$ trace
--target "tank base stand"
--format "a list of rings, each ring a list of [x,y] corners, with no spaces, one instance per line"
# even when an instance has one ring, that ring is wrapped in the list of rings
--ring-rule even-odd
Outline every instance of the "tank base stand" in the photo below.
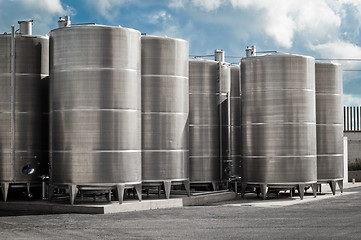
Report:
[[[338,180],[337,183],[338,181],[338,185],[341,193],[343,193],[343,180]]]
[[[190,197],[191,193],[190,195],[190,181],[189,180],[185,180],[184,183],[183,183],[188,197]]]
[[[305,184],[299,184],[298,186],[298,190],[300,197],[301,200],[303,200],[305,191]]]
[[[163,181],[165,195],[167,200],[168,199],[170,198],[171,185],[171,181],[167,180],[169,181]]]
[[[268,188],[267,184],[261,184],[259,185],[262,196],[262,199],[265,200],[267,196],[268,192]]]
[[[332,180],[329,182],[329,185],[331,189],[333,195],[335,195],[336,191],[336,181]]]
[[[124,193],[125,188],[125,184],[118,184],[117,187],[118,198],[119,204],[122,204],[123,203]]]
[[[316,183],[312,184],[311,185],[311,186],[313,193],[315,199],[317,195],[318,184]]]
[[[241,183],[241,198],[244,198],[245,192],[246,192],[247,184],[245,183]]]
[[[78,190],[77,185],[69,185],[68,188],[69,192],[70,200],[71,205],[74,205],[75,199],[77,195]]]
[[[8,193],[9,187],[9,183],[1,183],[2,193],[4,201],[5,203],[7,200]]]
[[[214,191],[218,191],[219,189],[219,183],[217,182],[211,182],[213,190]]]
[[[135,191],[136,189],[137,196],[139,201],[142,201],[142,185],[140,184],[136,184],[135,186],[134,184]]]

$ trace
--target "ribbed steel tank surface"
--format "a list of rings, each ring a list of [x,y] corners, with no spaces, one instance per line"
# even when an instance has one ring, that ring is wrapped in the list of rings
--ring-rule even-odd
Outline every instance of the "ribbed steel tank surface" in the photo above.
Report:
[[[189,76],[188,65],[189,49],[188,42],[184,40],[165,37],[145,36],[141,36],[142,62],[142,130],[142,177],[143,185],[148,184],[164,183],[167,198],[169,198],[171,184],[184,184],[189,190],[189,138],[188,134],[189,128],[188,118],[189,114]]]
[[[5,201],[9,187],[18,184],[26,184],[30,189],[30,184],[37,183],[41,183],[40,175],[47,174],[48,162],[46,138],[44,139],[48,132],[47,125],[47,121],[44,117],[43,111],[47,111],[43,103],[47,102],[47,92],[49,61],[49,38],[40,36],[15,34],[14,46],[12,43],[12,38],[10,34],[1,34],[0,37],[0,181]],[[14,47],[14,65],[12,68],[11,53]],[[13,94],[12,91],[11,76],[13,72],[14,77]],[[14,101],[14,108],[12,108],[12,101]]]
[[[230,98],[231,102],[230,103],[231,107],[230,112],[230,117],[231,151],[232,167],[231,172],[232,176],[241,177],[241,155],[242,151],[241,140],[241,86],[240,66],[232,65],[231,68],[231,79]]]
[[[328,182],[334,194],[335,192],[335,185],[337,180],[342,192],[342,186],[344,174],[343,137],[343,120],[342,87],[342,67],[340,64],[328,63],[316,63],[315,67],[316,93],[316,108],[317,138],[317,176],[318,182]]]
[[[299,189],[303,191],[304,184],[314,184],[317,180],[316,135],[315,86],[315,63],[314,58],[305,56],[285,54],[275,54],[242,59],[241,69],[242,95],[242,143],[243,147],[242,166],[242,182],[246,184],[262,184],[263,191],[267,186],[276,185],[299,185]]]
[[[58,28],[50,32],[50,55],[51,127],[52,131],[51,144],[50,184],[57,185],[63,184],[68,185],[72,193],[76,193],[76,187],[89,186],[118,186],[118,195],[127,185],[140,186],[141,180],[141,78],[140,71],[141,57],[140,32],[132,29],[95,25],[84,25],[86,26]]]
[[[214,189],[216,189],[223,176],[223,170],[222,165],[227,156],[222,155],[225,151],[221,138],[226,139],[227,137],[224,129],[228,129],[228,123],[225,118],[228,114],[228,97],[230,85],[230,65],[226,63],[221,63],[217,61],[198,59],[193,59],[189,61],[189,82],[190,88],[189,92],[190,110],[189,124],[190,142],[190,182],[195,184],[212,183]]]

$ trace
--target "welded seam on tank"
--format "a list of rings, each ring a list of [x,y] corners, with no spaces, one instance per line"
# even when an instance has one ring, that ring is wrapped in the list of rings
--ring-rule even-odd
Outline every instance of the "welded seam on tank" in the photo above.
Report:
[[[288,156],[280,155],[270,155],[256,156],[252,155],[254,156],[248,156],[242,155],[243,158],[303,158],[307,157],[308,158],[313,158],[318,156],[316,155],[310,155],[306,154],[308,155],[286,155]]]
[[[320,92],[316,92],[316,97],[317,95],[321,95],[324,96],[322,95],[329,96],[327,95],[332,96],[341,96],[344,94],[336,93],[328,93]]]
[[[146,152],[151,152],[149,153],[154,152],[189,152],[189,149],[180,149],[166,150],[167,149],[161,150],[144,150],[144,149],[141,151]]]
[[[314,181],[296,182],[263,182],[243,182],[252,185],[266,184],[268,188],[269,187],[271,188],[274,187],[290,187],[295,185],[304,184],[310,184],[318,182],[316,180]]]
[[[218,97],[219,93],[217,92],[205,93],[201,92],[197,93],[199,92],[190,92],[189,95],[217,95]]]
[[[154,115],[152,114],[157,115],[187,115],[190,113],[186,112],[154,112],[142,111],[142,114],[147,115],[147,114]]]
[[[129,71],[136,72],[140,71],[138,69],[122,68],[118,68],[94,67],[90,67],[74,68],[67,66],[67,68],[65,69],[52,69],[51,71],[52,73],[57,72],[64,72],[81,71],[94,71],[98,72],[100,70],[119,71]]]
[[[162,77],[164,78],[165,77],[169,78],[167,77],[174,78],[181,78],[186,80],[190,78],[189,77],[177,75],[171,75],[155,74],[142,74],[141,77],[158,77],[162,78]]]
[[[164,179],[160,179],[156,180],[158,179],[150,180],[142,180],[142,183],[163,183],[164,181],[168,181],[177,182],[186,181],[190,179],[188,178],[175,179],[173,178],[168,178]]]
[[[336,126],[334,125],[338,126],[342,126],[345,124],[341,123],[318,123],[315,125],[320,126]]]
[[[340,154],[317,154],[317,156],[322,157],[333,156],[337,156],[342,157],[345,155],[342,153],[338,153]]]
[[[188,157],[191,158],[219,158],[221,157],[217,154],[215,155],[205,155],[207,156],[201,155],[203,156],[197,155],[192,155]]]
[[[298,88],[268,88],[263,90],[259,89],[244,89],[242,92],[242,94],[245,94],[255,92],[262,92],[279,91],[296,91],[311,92],[315,92],[315,89]]]
[[[254,125],[316,125],[316,122],[272,122],[270,123],[249,123],[241,124],[241,126]]]
[[[62,153],[115,153],[113,152],[117,153],[120,152],[118,153],[128,152],[132,153],[133,152],[137,152],[141,153],[143,151],[141,150],[89,150],[85,151],[77,150],[53,150],[49,152]]]
[[[142,110],[138,109],[53,109],[55,110],[50,110],[50,112],[82,112],[80,111],[86,112],[103,111],[120,112],[139,112]]]
[[[189,127],[213,127],[226,126],[230,126],[227,124],[189,124]]]

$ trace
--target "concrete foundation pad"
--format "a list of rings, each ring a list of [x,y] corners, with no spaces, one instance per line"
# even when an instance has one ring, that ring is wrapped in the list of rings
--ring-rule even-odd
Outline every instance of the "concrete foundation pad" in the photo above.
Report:
[[[0,202],[0,210],[15,211],[30,211],[44,214],[49,213],[72,213],[95,214],[103,214],[138,211],[169,208],[180,208],[184,206],[190,206],[203,205],[236,199],[235,198],[235,192],[223,191],[225,192],[212,192],[199,194],[195,194],[190,197],[179,196],[171,199],[147,199],[140,202],[137,200],[127,200],[120,204],[114,201],[114,202],[103,204],[99,203],[83,204],[76,204],[72,205],[68,203],[64,203],[44,201],[18,201]]]

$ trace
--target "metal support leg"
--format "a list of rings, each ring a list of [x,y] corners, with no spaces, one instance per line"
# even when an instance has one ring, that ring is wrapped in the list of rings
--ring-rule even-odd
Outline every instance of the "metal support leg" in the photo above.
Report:
[[[108,192],[108,200],[110,203],[111,199],[111,194],[112,190],[110,189]]]
[[[9,187],[9,183],[3,183],[1,184],[2,190],[2,191],[4,202],[8,201],[7,200],[8,193]]]
[[[316,199],[317,194],[317,190],[318,186],[317,183],[313,183],[315,184],[311,184],[311,186],[313,193],[313,194]]]
[[[51,201],[53,197],[54,191],[55,186],[51,184],[49,184],[48,189],[48,197],[49,201]]]
[[[77,185],[69,185],[69,192],[71,205],[74,205],[75,200],[77,193]]]
[[[27,185],[27,194],[28,198],[32,198],[33,196],[31,193],[30,188],[30,186],[31,188],[30,183],[25,184]]]
[[[117,187],[118,196],[119,204],[122,204],[123,203],[124,193],[125,188],[125,184],[118,184]]]
[[[301,200],[303,200],[304,196],[305,189],[305,185],[303,184],[299,184],[298,186],[298,190],[300,197]]]
[[[245,183],[241,183],[241,198],[244,198],[245,192],[246,192],[247,184]]]
[[[265,200],[266,198],[266,197],[268,190],[267,184],[260,184],[260,190],[262,195],[262,199]]]
[[[188,197],[190,197],[190,184],[189,180],[185,180],[184,182],[184,186]]]
[[[218,184],[219,183],[215,182],[210,183],[212,184],[213,191],[217,191],[218,189]]]
[[[238,192],[238,186],[237,179],[234,184],[235,190],[235,195],[237,198]]]
[[[334,196],[336,192],[336,181],[332,180],[329,182],[329,183],[331,190],[333,194]]]
[[[338,180],[338,185],[341,193],[343,193],[343,180]]]
[[[171,181],[163,181],[165,194],[167,200],[168,199],[170,198],[171,185]]]
[[[141,184],[138,184],[134,186],[135,190],[137,194],[139,202],[140,201],[142,201],[142,188]]]

